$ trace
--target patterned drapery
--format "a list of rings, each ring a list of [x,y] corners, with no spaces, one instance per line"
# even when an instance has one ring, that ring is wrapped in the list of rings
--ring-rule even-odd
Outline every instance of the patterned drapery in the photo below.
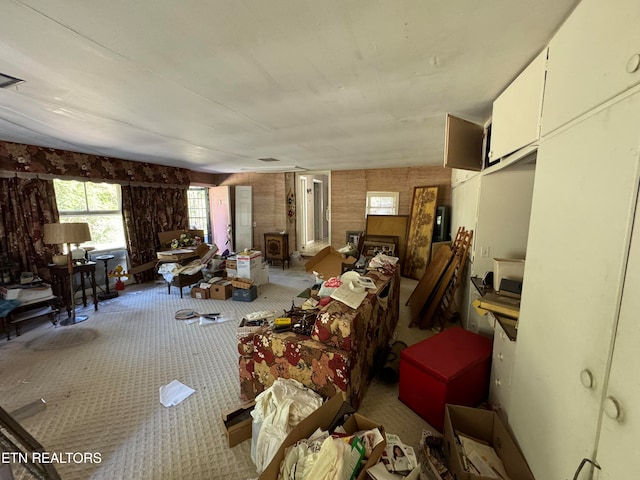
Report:
[[[156,253],[160,246],[157,234],[162,231],[188,229],[188,205],[186,188],[163,188],[142,186],[122,185],[122,203],[125,233],[127,248],[132,266],[139,266],[157,259]],[[156,273],[152,268],[134,275],[136,282],[140,283],[156,279]]]
[[[190,182],[189,170],[180,168],[145,163],[43,147],[0,141],[0,170],[15,173],[22,176],[31,175],[43,178],[58,178],[66,180],[86,180],[125,184],[133,183],[138,184],[172,186],[188,186]]]
[[[15,272],[28,271],[33,272],[45,280],[50,280],[48,265],[57,246],[44,244],[43,239],[43,225],[47,223],[57,223],[59,218],[52,181],[36,178],[25,178],[12,177],[8,178],[0,178],[0,202],[2,206],[0,213],[0,238],[2,253],[6,254],[11,262],[16,265]]]

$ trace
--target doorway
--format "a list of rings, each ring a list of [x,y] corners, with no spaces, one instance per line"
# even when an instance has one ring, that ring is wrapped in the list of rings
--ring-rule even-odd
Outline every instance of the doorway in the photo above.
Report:
[[[320,250],[330,244],[330,172],[310,172],[302,174],[296,174],[296,209],[298,213],[297,220],[297,251],[306,256],[312,256]]]

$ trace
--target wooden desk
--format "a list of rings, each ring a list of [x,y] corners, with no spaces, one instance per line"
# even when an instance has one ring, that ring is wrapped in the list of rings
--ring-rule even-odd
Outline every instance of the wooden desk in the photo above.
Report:
[[[67,265],[61,266],[53,264],[49,264],[49,269],[51,276],[53,293],[61,298],[66,308],[69,317],[71,317],[72,308],[75,308],[75,302],[72,302],[70,297],[69,276]],[[73,273],[79,273],[80,277],[80,286],[82,290],[82,295],[83,305],[87,307],[87,298],[85,286],[85,276],[88,276],[92,290],[94,305],[94,310],[98,311],[98,298],[96,290],[96,283],[95,276],[96,262],[87,262],[83,264],[74,264],[73,269]]]

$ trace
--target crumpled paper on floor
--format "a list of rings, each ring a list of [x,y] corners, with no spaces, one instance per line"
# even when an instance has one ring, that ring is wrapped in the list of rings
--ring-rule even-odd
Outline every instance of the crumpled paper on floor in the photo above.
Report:
[[[174,380],[168,384],[159,388],[160,398],[160,402],[164,407],[169,407],[177,405],[194,393],[195,390],[183,384],[177,380]]]

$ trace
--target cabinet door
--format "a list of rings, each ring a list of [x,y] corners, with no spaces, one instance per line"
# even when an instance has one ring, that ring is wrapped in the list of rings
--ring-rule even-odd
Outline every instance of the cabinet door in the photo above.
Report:
[[[640,94],[636,94],[554,136],[544,139],[538,152],[515,362],[513,374],[510,419],[512,427],[536,478],[547,479],[572,478],[578,464],[584,457],[592,457],[596,439],[601,402],[627,253],[628,238],[638,182],[638,141],[640,130]],[[585,388],[580,381],[583,370],[591,371],[594,380],[592,388]]]
[[[636,214],[626,275],[614,348],[614,352],[606,398],[604,404],[605,410],[602,423],[602,430],[598,447],[597,460],[602,469],[598,478],[610,480],[638,478],[637,467],[635,463],[640,435],[640,382],[638,378],[637,368],[640,363],[640,323],[637,318],[640,307],[640,216]],[[615,419],[617,408],[620,413]],[[638,203],[636,211],[640,208]]]
[[[489,155],[491,160],[497,160],[539,139],[547,54],[547,48],[531,62],[531,63],[505,90],[493,103],[492,128],[490,151]]]
[[[504,331],[499,322],[495,321],[495,331],[493,348],[491,378],[489,398],[489,402],[492,408],[498,411],[504,421],[508,419],[511,394],[511,387],[512,369],[515,356],[515,350],[516,342],[511,340]]]
[[[640,69],[633,70],[634,63],[640,60],[640,27],[640,3],[636,0],[582,0],[565,23],[549,43],[549,58],[543,111],[542,136],[597,106],[640,81]]]
[[[483,126],[448,114],[446,118],[444,165],[446,167],[468,170],[479,171],[482,169],[483,155],[483,142],[484,128]]]

